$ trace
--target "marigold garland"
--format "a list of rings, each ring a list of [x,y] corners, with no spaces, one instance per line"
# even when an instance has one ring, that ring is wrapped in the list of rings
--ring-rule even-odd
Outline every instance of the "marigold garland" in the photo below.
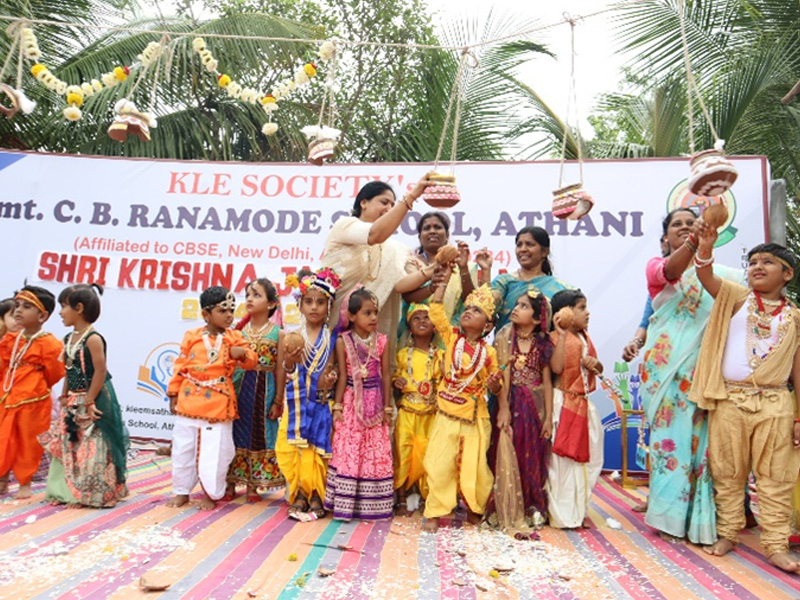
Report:
[[[292,78],[288,78],[275,85],[268,94],[248,87],[244,87],[225,73],[218,72],[218,62],[208,48],[204,39],[200,37],[193,39],[192,46],[193,50],[199,55],[202,65],[211,73],[217,75],[217,82],[220,87],[225,90],[231,98],[250,104],[260,103],[269,120],[262,128],[262,133],[267,136],[273,135],[278,129],[278,125],[273,122],[273,115],[279,108],[278,103],[289,98],[297,89],[310,83],[311,78],[317,75],[317,66],[311,62],[305,63],[296,69]],[[324,42],[319,49],[318,53],[323,60],[328,60],[329,51],[327,45],[333,46],[332,42]]]
[[[63,111],[64,117],[70,121],[77,121],[81,119],[82,113],[80,109],[85,99],[104,89],[113,87],[127,80],[132,70],[137,67],[147,68],[151,64],[161,55],[163,48],[161,42],[150,42],[137,57],[138,62],[130,66],[121,65],[95,79],[76,85],[70,85],[53,74],[45,64],[34,62],[30,70],[34,78],[56,94],[64,96],[68,106]],[[22,50],[24,57],[35,62],[42,56],[36,36],[31,28],[23,28],[21,35]]]

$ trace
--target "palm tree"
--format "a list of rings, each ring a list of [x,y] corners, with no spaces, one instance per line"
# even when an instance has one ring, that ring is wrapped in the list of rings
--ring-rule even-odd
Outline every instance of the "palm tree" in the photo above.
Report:
[[[321,27],[257,12],[226,11],[221,17],[198,21],[190,17],[145,18],[133,9],[131,21],[113,24],[136,30],[93,33],[100,30],[38,25],[35,29],[49,67],[60,78],[71,83],[88,80],[132,60],[149,42],[161,40],[162,32],[171,33],[160,79],[154,89],[151,68],[131,98],[140,108],[150,106],[152,89],[156,90],[154,108],[159,123],[149,143],[131,139],[121,145],[105,135],[117,100],[130,94],[135,85],[135,77],[85,100],[82,120],[71,124],[62,117],[63,100],[26,76],[25,90],[41,105],[33,115],[0,120],[0,145],[48,151],[118,156],[216,160],[275,161],[304,161],[307,142],[299,131],[303,125],[317,122],[323,89],[321,76],[278,110],[279,133],[268,138],[260,132],[265,117],[260,107],[230,99],[201,65],[191,46],[193,37],[214,35],[308,39],[325,39]],[[340,90],[336,96],[337,126],[343,130],[339,158],[348,161],[428,161],[434,159],[453,82],[458,70],[458,53],[441,50],[415,51],[407,49],[359,46],[343,51]],[[488,160],[506,158],[517,137],[515,108],[522,100],[511,74],[530,54],[547,52],[542,46],[531,42],[513,42],[493,46],[480,53],[481,70],[469,72],[465,79],[458,156],[460,160]],[[314,57],[316,44],[207,37],[206,42],[224,71],[243,84],[259,89],[270,89],[274,82],[290,76],[299,64]],[[110,24],[115,6],[96,0],[81,0],[69,14],[52,15],[48,5],[28,4],[15,0],[9,14],[96,25]],[[448,45],[466,45],[469,40],[494,38],[519,29],[521,24],[511,19],[489,18],[481,32],[474,21],[454,24],[447,32]],[[420,28],[421,33],[404,40],[413,43],[438,43],[431,29]],[[0,33],[0,52],[7,51],[11,40]],[[382,7],[405,15],[402,2]],[[340,13],[353,3],[328,0],[337,4]],[[367,3],[373,17],[385,19],[387,14],[374,14],[375,5]],[[444,156],[448,156],[453,134],[448,135]]]

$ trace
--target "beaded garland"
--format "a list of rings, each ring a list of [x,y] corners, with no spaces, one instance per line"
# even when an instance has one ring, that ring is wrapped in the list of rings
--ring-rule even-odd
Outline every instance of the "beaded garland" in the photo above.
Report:
[[[470,362],[466,367],[462,366],[464,351],[465,351],[466,337],[461,336],[453,347],[452,354],[452,363],[450,371],[445,381],[448,393],[456,396],[462,393],[484,367],[488,357],[488,353],[486,349],[486,345],[483,340],[479,340]]]
[[[790,323],[789,312],[791,308],[784,296],[779,302],[764,301],[757,292],[753,292],[748,299],[748,308],[746,338],[748,362],[751,368],[755,370],[766,360],[771,352],[781,344]],[[771,312],[766,312],[764,304],[778,304],[778,308]],[[775,333],[772,332],[772,321],[777,318],[778,324]],[[765,341],[770,345],[764,348]]]
[[[34,340],[47,333],[41,330],[29,338],[26,343],[18,352],[19,340],[26,337],[22,331],[17,335],[12,351],[8,368],[5,375],[3,383],[3,391],[7,393],[12,389],[17,368],[21,363],[24,356],[31,346]]]

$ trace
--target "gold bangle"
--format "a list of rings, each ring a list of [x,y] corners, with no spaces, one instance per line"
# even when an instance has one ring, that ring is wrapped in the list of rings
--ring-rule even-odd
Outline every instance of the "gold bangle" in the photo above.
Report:
[[[402,202],[406,207],[408,211],[412,211],[413,209],[413,200],[410,204],[408,200],[409,199],[409,195],[407,194],[403,196]]]
[[[343,404],[339,403],[334,403],[332,406],[332,410],[335,411],[339,411],[343,410]]]
[[[391,406],[385,406],[384,411],[387,413],[392,413],[394,412],[394,408]]]

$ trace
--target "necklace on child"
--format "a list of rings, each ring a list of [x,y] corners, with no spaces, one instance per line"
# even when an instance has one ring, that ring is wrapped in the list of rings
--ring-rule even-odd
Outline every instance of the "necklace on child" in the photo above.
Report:
[[[433,388],[431,383],[432,377],[433,365],[436,347],[432,342],[428,350],[424,378],[419,381],[415,380],[413,374],[413,367],[412,354],[416,347],[412,347],[407,360],[407,371],[410,383],[416,388],[418,393],[425,398],[430,398]]]
[[[72,367],[77,352],[81,345],[93,329],[94,328],[90,325],[75,339],[76,330],[72,332],[64,346],[66,358],[65,363],[67,368]]]
[[[748,309],[746,333],[746,343],[748,362],[753,370],[759,367],[766,359],[774,348],[778,347],[782,341],[788,327],[789,321],[782,313],[788,306],[786,298],[782,297],[780,302],[776,301],[770,302],[773,306],[778,305],[774,311],[766,312],[763,304],[769,304],[770,300],[765,302],[755,290],[748,300]],[[776,334],[772,333],[772,321],[777,317],[778,323]]]
[[[534,350],[533,337],[533,331],[526,333],[515,330],[514,334],[516,338],[514,346],[515,346],[515,355],[514,368],[518,371],[524,369],[529,357]],[[530,341],[531,344],[527,352],[523,352],[519,343],[521,341]]]
[[[484,344],[482,340],[477,341],[477,347],[473,352],[472,358],[469,364],[465,367],[462,366],[466,340],[466,336],[460,336],[453,349],[451,370],[450,375],[447,379],[448,392],[454,395],[458,395],[466,389],[472,381],[483,368],[487,358],[487,352]]]
[[[218,333],[215,338],[215,342],[212,348],[210,341],[210,333],[207,328],[203,330],[202,337],[204,346],[206,350],[208,360],[208,364],[212,364],[219,356],[224,336],[223,333]]]
[[[304,319],[298,332],[304,340],[304,365],[306,370],[310,370],[317,365],[323,366],[327,364],[330,348],[330,331],[327,326],[322,325],[321,332],[321,343],[317,344],[311,341],[308,335]]]
[[[7,393],[11,390],[17,369],[23,358],[35,339],[45,334],[44,330],[41,330],[26,340],[28,342],[18,351],[20,339],[24,337],[24,332],[21,331],[17,336],[12,350],[8,368],[5,375],[3,383],[3,391]]]
[[[255,329],[252,324],[252,321],[248,322],[243,331],[243,332],[249,339],[253,340],[257,340],[263,337],[263,336],[268,329],[271,324],[268,320],[260,329]]]
[[[368,367],[370,360],[373,356],[375,347],[375,341],[376,337],[374,332],[369,334],[366,338],[362,338],[353,330],[353,338],[356,343],[355,346],[355,356],[357,364],[362,380],[367,378],[368,374]],[[366,348],[366,356],[363,363],[361,359],[362,349]]]

